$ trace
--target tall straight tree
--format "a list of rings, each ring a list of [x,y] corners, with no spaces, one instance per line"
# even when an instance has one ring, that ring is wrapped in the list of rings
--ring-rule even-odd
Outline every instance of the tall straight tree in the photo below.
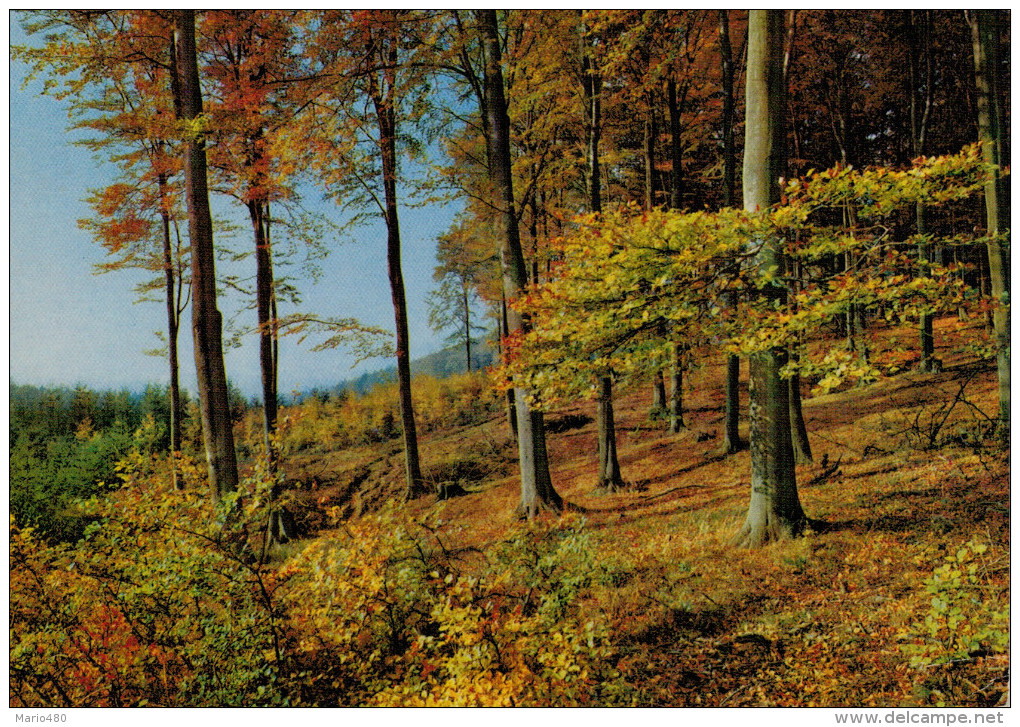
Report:
[[[718,11],[719,27],[719,39],[722,73],[723,108],[722,121],[724,166],[723,171],[723,207],[732,207],[736,204],[735,199],[736,184],[735,179],[736,162],[734,134],[734,69],[728,10],[722,9]],[[736,354],[728,354],[727,359],[727,369],[725,389],[725,423],[724,448],[727,453],[732,454],[744,448],[739,433],[739,382],[740,360]],[[732,300],[731,304],[735,305],[737,300]]]
[[[802,531],[806,521],[797,490],[789,411],[789,386],[780,373],[787,360],[786,348],[774,348],[750,357],[750,405],[751,497],[746,520],[734,540],[737,545],[754,547],[769,541],[793,536]],[[785,110],[783,68],[784,16],[782,10],[753,10],[749,14],[743,183],[744,209],[752,213],[767,209],[779,200],[779,178],[784,162],[783,154],[784,132],[783,115]],[[781,240],[769,239],[753,241],[761,247],[755,264],[764,272],[782,270]],[[776,276],[774,282],[764,287],[761,294],[778,307],[785,305],[786,289]]]
[[[931,40],[931,10],[904,10],[909,54],[909,89],[911,155],[916,158],[926,154],[926,145],[930,116],[933,103],[934,79]],[[920,362],[918,367],[921,371],[930,372],[938,370],[941,366],[934,353],[933,315],[924,311],[920,317]],[[926,236],[928,232],[926,207],[919,202],[916,207],[916,225],[918,236],[918,276],[928,276],[931,251]]]
[[[405,458],[406,497],[414,497],[424,492],[411,387],[409,327],[401,260],[401,239],[398,209],[399,150],[414,152],[416,141],[407,142],[407,128],[422,118],[428,105],[428,85],[422,75],[427,64],[413,55],[426,46],[419,34],[428,35],[429,14],[395,10],[337,11],[327,11],[321,18],[310,49],[324,62],[319,96],[312,105],[321,118],[310,144],[318,144],[316,159],[321,181],[330,196],[346,207],[373,206],[386,226],[387,272],[394,314],[398,393]]]
[[[601,168],[599,147],[602,129],[602,78],[590,46],[591,40],[583,21],[580,31],[584,117],[587,135],[588,201],[591,212],[602,213],[601,186]],[[598,389],[599,393],[596,410],[597,430],[598,471],[596,489],[613,492],[624,487],[617,453],[614,408],[613,403],[613,385],[612,372],[599,376]]]
[[[411,389],[410,352],[406,302],[401,262],[401,245],[396,184],[397,180],[397,75],[399,67],[400,18],[390,11],[379,11],[378,27],[368,33],[366,54],[372,67],[368,74],[368,93],[374,107],[377,121],[385,209],[384,216],[387,228],[387,264],[395,321],[397,367],[400,408],[405,454],[405,472],[408,497],[413,497],[423,490]]]
[[[173,24],[164,11],[112,11],[50,10],[34,12],[23,21],[28,33],[48,32],[42,47],[12,47],[12,55],[30,61],[35,72],[44,71],[63,80],[48,92],[67,100],[74,127],[90,134],[83,142],[92,152],[103,152],[123,170],[123,178],[99,191],[89,201],[95,215],[78,223],[108,250],[109,259],[96,267],[98,273],[133,267],[162,272],[162,281],[138,286],[144,300],[161,285],[167,314],[167,346],[170,380],[169,434],[172,453],[181,450],[183,409],[180,393],[177,346],[180,317],[188,302],[186,248],[178,231],[180,158],[174,145],[174,128],[167,120],[179,115],[179,93],[175,93]],[[174,487],[182,485],[176,465],[172,467]]]
[[[993,312],[993,325],[996,347],[999,410],[998,435],[1004,444],[1009,442],[1011,400],[1010,385],[1010,320],[1009,301],[1010,287],[1008,242],[1010,218],[1009,185],[1003,171],[1008,165],[1008,121],[1005,110],[1005,95],[1007,87],[1003,78],[1000,50],[1002,20],[1000,11],[974,11],[971,21],[976,84],[979,138],[982,143],[985,160],[995,166],[996,174],[984,187],[987,235],[987,249],[991,294],[996,305]]]
[[[193,10],[175,10],[176,65],[180,91],[180,110],[188,132],[184,147],[185,185],[192,253],[192,328],[203,432],[208,468],[208,481],[214,499],[218,500],[225,492],[237,490],[238,472],[230,413],[222,344],[222,316],[217,306],[213,229],[208,195],[205,141],[199,128],[202,106],[195,37],[195,15]]]
[[[484,50],[484,85],[491,137],[491,157],[490,168],[500,223],[500,260],[505,296],[511,300],[519,296],[527,287],[527,271],[521,246],[513,189],[510,147],[510,127],[501,65],[502,57],[496,10],[488,9],[477,12]],[[515,394],[521,487],[521,497],[517,513],[530,519],[543,509],[561,510],[563,502],[551,483],[545,436],[544,418],[541,412],[533,410],[528,401],[528,392],[517,388]],[[524,334],[527,323],[518,311],[510,310],[507,319],[507,337]]]

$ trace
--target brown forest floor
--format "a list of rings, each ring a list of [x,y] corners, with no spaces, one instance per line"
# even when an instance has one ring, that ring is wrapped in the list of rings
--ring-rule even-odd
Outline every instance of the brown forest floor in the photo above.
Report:
[[[688,428],[675,436],[647,417],[651,391],[624,392],[616,401],[619,455],[628,490],[612,495],[594,494],[595,452],[594,404],[548,415],[553,484],[600,538],[602,557],[624,564],[619,586],[595,591],[586,607],[603,612],[612,626],[622,671],[649,703],[666,706],[914,706],[946,700],[954,705],[985,706],[1000,703],[1007,687],[1008,656],[973,653],[953,664],[918,669],[903,650],[931,608],[923,580],[972,538],[989,545],[980,572],[986,606],[975,617],[1009,602],[1009,457],[979,439],[984,415],[996,412],[995,368],[957,349],[979,329],[947,318],[936,322],[936,352],[946,365],[942,373],[924,374],[908,370],[916,358],[914,334],[905,329],[877,331],[876,351],[906,371],[867,385],[811,398],[805,385],[804,413],[816,463],[796,467],[802,505],[815,525],[805,537],[752,550],[733,549],[727,542],[741,525],[749,497],[749,453],[722,456],[722,361],[713,361],[689,375],[685,414]],[[505,536],[520,489],[504,419],[497,417],[482,425],[430,433],[420,437],[425,473],[466,483],[468,494],[439,503],[424,496],[408,504],[417,515],[439,511],[447,539],[482,549]],[[380,500],[400,495],[403,460],[399,442],[305,459],[290,474],[304,485],[298,493],[306,527],[321,525],[324,507],[340,504],[354,517]]]

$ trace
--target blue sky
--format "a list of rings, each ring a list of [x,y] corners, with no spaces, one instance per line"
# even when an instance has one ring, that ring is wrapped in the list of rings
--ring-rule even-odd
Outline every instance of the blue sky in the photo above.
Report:
[[[93,267],[104,260],[104,252],[76,222],[88,213],[84,200],[90,190],[113,181],[116,170],[95,160],[87,150],[74,146],[64,105],[40,94],[40,81],[22,89],[25,67],[12,61],[10,80],[10,379],[19,384],[87,386],[95,388],[140,388],[149,382],[168,383],[166,360],[142,353],[159,345],[153,331],[165,331],[165,309],[161,303],[135,303],[134,286],[145,279],[145,274],[129,270],[94,276]],[[386,273],[385,228],[381,223],[356,229],[350,242],[329,241],[330,255],[321,263],[322,275],[318,282],[299,281],[303,311],[324,316],[359,318],[365,324],[393,330],[393,312]],[[413,358],[441,349],[444,333],[436,334],[428,328],[426,296],[435,286],[432,277],[437,236],[448,229],[458,205],[400,209],[404,272]],[[279,392],[333,385],[358,373],[391,365],[389,360],[375,359],[351,369],[354,359],[342,351],[313,353],[289,337],[281,342]],[[256,345],[251,340],[226,354],[228,378],[251,396],[260,390]],[[182,385],[196,392],[189,309],[185,314],[179,337]],[[228,214],[241,227],[233,246],[244,248],[250,228],[236,203],[214,200],[214,214]],[[224,297],[219,306],[228,319],[244,307],[236,297]],[[320,203],[317,192],[308,191],[304,202],[310,207],[335,215],[332,205]],[[11,43],[24,43],[25,36],[11,13]],[[230,272],[247,276],[255,271],[251,257]],[[242,314],[244,322],[254,325],[254,310]],[[220,262],[217,273],[228,272]]]

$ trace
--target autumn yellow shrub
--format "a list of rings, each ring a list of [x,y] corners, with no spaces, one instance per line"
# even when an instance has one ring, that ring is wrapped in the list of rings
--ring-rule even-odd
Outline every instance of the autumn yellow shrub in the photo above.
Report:
[[[305,662],[304,671],[315,674],[313,692],[337,698],[339,704],[369,704],[391,706],[555,706],[615,703],[628,698],[620,676],[611,666],[611,652],[605,622],[581,608],[582,593],[590,584],[598,561],[591,538],[579,525],[526,527],[504,543],[474,576],[463,569],[463,558],[478,554],[447,551],[429,528],[385,511],[372,519],[348,526],[335,540],[319,540],[293,559],[285,569],[292,586],[284,603],[289,620],[301,635],[297,643]]]
[[[79,507],[93,521],[78,544],[48,544],[11,521],[10,690],[12,707],[138,706],[257,706],[289,703],[281,682],[283,667],[280,626],[274,609],[275,575],[257,554],[259,530],[264,528],[269,481],[247,480],[242,491],[213,506],[200,469],[190,462],[181,462],[187,489],[178,492],[170,486],[165,472],[148,473],[129,458],[119,465],[122,487],[107,497],[93,498]]]

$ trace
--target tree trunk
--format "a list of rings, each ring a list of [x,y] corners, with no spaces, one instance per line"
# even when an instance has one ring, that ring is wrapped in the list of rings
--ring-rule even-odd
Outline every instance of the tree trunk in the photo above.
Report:
[[[159,176],[159,190],[161,202],[161,213],[166,301],[168,336],[168,354],[170,374],[169,396],[170,402],[170,419],[169,423],[172,481],[174,489],[182,489],[183,481],[179,475],[177,459],[181,451],[183,411],[180,394],[179,377],[178,338],[180,316],[177,303],[177,287],[179,283],[174,268],[174,258],[171,240],[169,211],[164,203],[168,200],[167,179],[163,174]]]
[[[723,99],[723,150],[724,168],[723,207],[735,207],[735,170],[736,164],[733,126],[734,108],[734,72],[729,30],[728,10],[718,10],[722,71]],[[743,449],[744,445],[739,436],[739,356],[730,353],[727,357],[727,370],[725,394],[725,433],[724,448],[729,455]],[[735,307],[737,303],[735,295],[730,303]]]
[[[677,85],[674,79],[669,79],[667,83],[667,101],[671,139],[670,146],[672,170],[671,178],[670,205],[671,209],[679,210],[683,208],[684,184],[682,161],[683,153],[680,108]]]
[[[264,201],[256,200],[247,203],[255,238],[256,282],[256,302],[259,344],[259,360],[262,386],[264,443],[269,472],[276,473],[278,464],[275,437],[278,414],[278,399],[273,329],[272,307],[273,289],[272,254],[267,237]]]
[[[462,295],[463,317],[463,323],[465,334],[465,345],[466,367],[467,373],[471,373],[472,369],[471,344],[471,329],[470,318],[469,295],[468,285],[466,280],[462,280]]]
[[[511,437],[516,441],[519,435],[516,411],[515,390],[509,387],[506,393],[506,407],[508,423]],[[500,355],[503,356],[502,342],[509,334],[508,306],[506,302],[505,291],[501,290],[500,313],[500,329],[501,345]]]
[[[933,87],[931,55],[930,47],[924,49],[923,54],[926,61],[924,79],[924,98],[920,97],[922,84],[921,75],[922,45],[930,46],[930,12],[925,10],[924,22],[920,34],[915,22],[914,9],[905,13],[909,53],[909,89],[912,156],[916,158],[925,154],[928,124],[933,97]],[[924,311],[920,317],[919,327],[920,335],[920,356],[919,371],[932,372],[941,369],[941,364],[934,355],[933,315]],[[927,220],[926,207],[918,202],[916,206],[916,226],[919,237],[917,245],[918,261],[918,276],[928,277],[931,262],[930,245],[924,237],[927,233]]]
[[[591,212],[602,213],[600,177],[601,171],[599,148],[601,133],[601,97],[602,77],[592,65],[588,52],[587,41],[582,38],[583,50],[583,73],[584,87],[588,108],[587,128],[588,134],[589,201]],[[598,437],[599,478],[597,486],[601,489],[615,490],[622,487],[616,442],[611,375],[604,375],[599,378],[599,397],[596,409]]]
[[[192,306],[192,321],[197,379],[200,399],[204,442],[207,456],[208,478],[212,496],[218,501],[225,492],[237,490],[238,474],[222,345],[222,314],[217,310],[213,233],[207,186],[207,168],[204,138],[196,132],[186,140],[184,170],[191,246],[193,299]],[[194,10],[176,10],[175,17],[177,75],[180,82],[181,106],[184,121],[192,121],[202,114],[202,105],[195,40]]]
[[[755,547],[771,540],[793,536],[802,531],[806,521],[797,491],[789,413],[789,385],[779,376],[787,357],[785,348],[777,348],[751,356],[749,378],[750,402],[751,498],[745,523],[734,539],[737,545]],[[783,165],[782,151],[783,137],[783,10],[754,10],[749,13],[746,95],[746,134],[743,183],[744,208],[751,213],[767,209],[778,200],[778,181]],[[762,271],[782,267],[780,240],[765,240],[756,263]],[[765,286],[762,294],[777,308],[784,308],[786,291],[779,283]]]
[[[745,445],[740,438],[739,431],[739,377],[740,359],[734,353],[727,356],[727,362],[725,418],[725,429],[724,448],[727,454],[733,454],[743,449]]]
[[[788,379],[789,389],[789,414],[791,425],[791,433],[795,462],[799,464],[807,464],[813,462],[813,457],[805,421],[803,416],[802,403],[800,392],[800,375],[796,372]]]
[[[396,39],[390,39],[386,54],[388,63],[383,75],[387,76],[386,89],[379,87],[374,73],[370,75],[370,92],[373,98],[379,128],[385,208],[384,215],[387,228],[387,258],[388,274],[395,319],[395,339],[399,400],[405,458],[406,497],[410,499],[425,492],[421,471],[411,388],[410,353],[405,292],[401,264],[401,246],[396,185],[397,169],[396,148],[397,126],[393,98],[397,56]]]
[[[599,450],[599,460],[598,479],[596,489],[605,492],[615,492],[625,488],[621,473],[617,454],[615,424],[613,409],[612,380],[611,376],[602,376],[599,383],[599,397],[597,407],[598,437],[600,443]]]
[[[999,403],[998,435],[1003,445],[1008,445],[1010,425],[1010,368],[1009,253],[1002,241],[1010,226],[1010,205],[1008,180],[1000,171],[1009,165],[1008,138],[1004,99],[1007,90],[1002,74],[1000,55],[1001,15],[999,11],[974,11],[971,21],[976,82],[979,135],[986,161],[996,166],[997,174],[985,187],[986,228],[990,236],[987,245],[988,267],[992,299],[996,304],[993,314],[993,324],[996,347]]]
[[[653,374],[653,399],[649,417],[656,419],[662,418],[665,414],[667,410],[665,384],[663,371],[660,369]]]
[[[733,126],[734,108],[734,72],[727,10],[718,10],[721,58],[722,67],[723,105],[722,129],[724,170],[723,175],[724,207],[733,207],[735,203],[735,170],[736,164]]]
[[[671,388],[668,411],[669,415],[670,432],[677,433],[686,426],[683,417],[683,369],[684,365],[683,356],[683,344],[674,344],[673,351],[673,363],[671,373]]]
[[[655,161],[654,150],[657,133],[654,110],[654,95],[649,91],[646,96],[648,108],[644,123],[644,156],[645,178],[644,187],[645,209],[651,211],[655,205]],[[657,370],[653,376],[653,398],[649,416],[654,419],[662,416],[666,411],[666,401],[664,377],[662,370]]]
[[[799,370],[795,366],[794,373],[789,380],[789,406],[791,426],[791,432],[796,464],[806,464],[812,462],[813,458],[802,408],[800,379]],[[802,290],[803,268],[800,262],[795,261],[790,264],[796,294]],[[789,360],[796,364],[799,360],[796,351],[790,351]],[[796,304],[792,299],[788,307],[791,314],[796,313]]]
[[[477,11],[485,53],[485,87],[492,140],[492,163],[490,167],[497,196],[498,218],[501,225],[500,260],[505,298],[513,299],[526,289],[527,273],[521,247],[513,191],[510,145],[510,125],[504,91],[499,34],[495,9]],[[562,510],[562,499],[553,487],[550,477],[543,415],[529,406],[526,391],[519,388],[514,391],[518,430],[518,447],[521,477],[521,499],[517,509],[521,516],[532,518],[542,509]],[[526,322],[518,312],[510,310],[507,315],[507,329],[511,335],[526,332]]]
[[[921,357],[918,367],[920,371],[929,373],[939,371],[942,367],[941,362],[935,357],[934,346],[933,315],[924,311],[920,317],[919,329],[920,333],[920,351]],[[930,245],[923,237],[919,237],[917,245],[918,257],[918,274],[923,277],[927,276],[930,271]],[[927,234],[927,218],[926,209],[923,204],[917,203],[916,208],[916,224],[918,236],[923,236]]]

